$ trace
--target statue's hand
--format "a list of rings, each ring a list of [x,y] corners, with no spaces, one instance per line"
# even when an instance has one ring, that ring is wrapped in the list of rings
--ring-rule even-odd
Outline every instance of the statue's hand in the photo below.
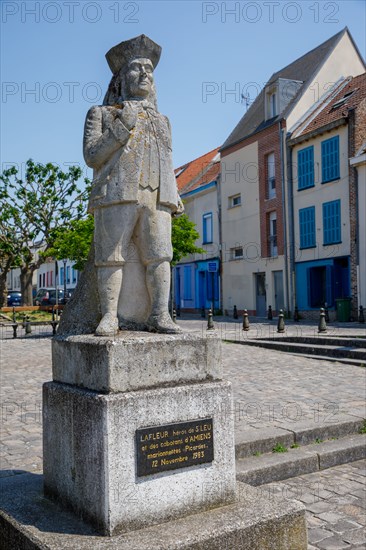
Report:
[[[120,115],[122,111],[120,104],[115,106],[109,106],[105,108],[104,122],[107,128],[109,128],[113,134],[116,140],[123,145],[127,142],[130,136],[130,132],[125,122],[122,122]]]
[[[124,103],[123,108],[118,111],[118,115],[121,121],[126,127],[128,130],[132,130],[136,125],[138,112],[135,106],[134,106],[130,103]]]

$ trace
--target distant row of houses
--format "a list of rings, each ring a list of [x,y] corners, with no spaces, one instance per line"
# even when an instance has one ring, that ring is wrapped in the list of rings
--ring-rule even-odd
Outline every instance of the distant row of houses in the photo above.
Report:
[[[200,235],[199,245],[206,253],[185,259],[174,268],[174,292],[176,305],[185,310],[194,311],[210,307],[232,313],[234,306],[257,316],[265,316],[269,307],[293,312],[296,305],[304,318],[318,315],[319,308],[327,306],[332,313],[340,303],[345,308],[349,302],[355,319],[359,305],[366,305],[366,83],[365,64],[347,28],[271,76],[267,84],[222,146],[178,168],[175,174],[188,216],[197,224]]]

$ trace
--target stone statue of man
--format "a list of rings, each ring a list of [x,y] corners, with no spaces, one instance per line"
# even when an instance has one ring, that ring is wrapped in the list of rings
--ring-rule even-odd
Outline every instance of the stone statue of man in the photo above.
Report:
[[[93,185],[88,210],[93,213],[95,221],[94,248],[98,291],[102,316],[94,334],[101,336],[111,336],[124,324],[120,309],[124,301],[138,299],[134,295],[122,296],[122,285],[127,257],[132,248],[136,250],[143,268],[149,304],[149,314],[144,327],[149,330],[164,333],[178,333],[177,325],[172,322],[168,309],[170,285],[170,262],[172,258],[171,231],[171,216],[181,212],[183,208],[178,194],[172,161],[170,121],[157,110],[153,72],[160,58],[161,48],[144,34],[116,45],[105,55],[113,75],[103,106],[92,107],[87,114],[84,135],[84,155],[87,165],[93,168]]]

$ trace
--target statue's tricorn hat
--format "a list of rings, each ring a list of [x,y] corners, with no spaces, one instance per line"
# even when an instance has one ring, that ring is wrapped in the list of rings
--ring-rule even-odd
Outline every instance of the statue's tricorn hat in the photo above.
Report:
[[[113,74],[119,72],[121,68],[135,58],[147,58],[151,60],[154,68],[157,66],[160,58],[162,48],[148,37],[143,34],[139,36],[123,42],[113,47],[107,52],[106,59]]]

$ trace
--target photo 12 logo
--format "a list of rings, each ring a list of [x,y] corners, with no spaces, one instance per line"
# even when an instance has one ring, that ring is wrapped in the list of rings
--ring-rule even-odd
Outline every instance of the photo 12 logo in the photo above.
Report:
[[[43,102],[48,103],[57,103],[61,101],[72,103],[81,100],[89,104],[97,104],[102,101],[104,94],[102,87],[98,82],[89,82],[83,83],[74,81],[66,82],[57,82],[53,81],[44,83],[38,82],[21,82],[9,81],[7,82],[2,82],[1,95],[1,103],[7,103],[13,101],[17,101],[23,103],[39,103]]]
[[[1,13],[2,23],[6,23],[15,20],[24,24],[31,23],[46,23],[55,24],[59,22],[63,22],[74,23],[81,20],[86,23],[94,24],[102,21],[112,23],[139,23],[138,15],[140,10],[139,4],[131,1],[125,2],[116,1],[112,2],[103,1],[99,2],[71,1],[58,2],[54,1],[49,2],[13,1],[5,1],[1,3]]]
[[[257,23],[261,22],[270,23],[274,23],[280,20],[290,24],[296,23],[310,16],[310,20],[314,23],[339,23],[339,19],[336,17],[339,11],[339,5],[335,2],[271,2],[252,2],[202,2],[201,16],[203,24],[219,20],[223,23]]]

